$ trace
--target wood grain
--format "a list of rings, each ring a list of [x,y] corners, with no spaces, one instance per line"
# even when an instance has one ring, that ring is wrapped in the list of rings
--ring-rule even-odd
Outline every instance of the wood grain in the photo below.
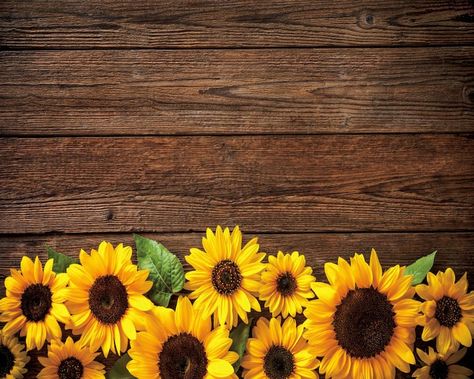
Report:
[[[7,138],[0,141],[0,233],[89,232],[110,232],[141,231],[172,232],[198,230],[220,223],[230,225],[239,224],[254,232],[349,231],[440,231],[470,230],[474,229],[473,182],[474,171],[473,140],[472,135],[321,135],[315,136],[167,137],[116,138]]]
[[[397,0],[388,2],[379,0],[367,0],[355,2],[350,0],[332,1],[292,0],[278,1],[244,0],[217,1],[167,1],[129,0],[125,1],[103,0],[72,2],[50,0],[21,2],[13,0],[0,2],[0,46],[11,48],[75,48],[118,47],[127,48],[142,47],[153,48],[160,47],[173,48],[323,46],[365,46],[384,45],[389,46],[459,44],[474,44],[472,29],[474,10],[471,1],[425,0],[419,1]]]
[[[316,49],[161,51],[45,51],[0,52],[0,135],[60,135],[217,134],[268,134],[446,132],[474,132],[474,47],[459,48],[395,49]]]

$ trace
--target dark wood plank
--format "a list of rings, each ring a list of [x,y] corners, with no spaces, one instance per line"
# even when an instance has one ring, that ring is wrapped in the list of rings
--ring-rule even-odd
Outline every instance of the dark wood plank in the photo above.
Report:
[[[409,48],[405,49],[307,49],[173,51],[51,51],[0,52],[0,135],[99,135],[142,134],[223,134],[336,133],[459,132],[474,131],[474,48]]]
[[[38,1],[22,1],[9,0],[0,2],[0,46],[14,48],[32,47],[37,48],[154,47],[188,48],[193,47],[233,47],[332,46],[415,45],[470,44],[474,42],[472,27],[474,11],[471,1],[425,0],[419,1],[397,0],[393,1],[371,0],[358,1],[344,0],[335,2],[331,0],[315,1],[309,0],[263,1],[259,0],[201,1],[161,1],[135,0],[131,1],[95,0],[76,2],[50,0]]]
[[[354,135],[204,137],[74,138],[0,138],[0,233],[151,231],[165,232],[201,230],[209,224],[240,224],[255,232],[349,231],[439,231],[473,230],[474,226],[474,160],[472,135]]]

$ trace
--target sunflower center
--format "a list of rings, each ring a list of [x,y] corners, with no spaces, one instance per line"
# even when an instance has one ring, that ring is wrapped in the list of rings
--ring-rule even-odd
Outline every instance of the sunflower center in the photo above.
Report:
[[[58,368],[58,375],[59,379],[80,379],[83,374],[84,368],[81,362],[77,358],[73,357],[69,357],[61,362]]]
[[[277,279],[277,289],[283,296],[287,296],[291,295],[296,291],[297,285],[296,280],[292,274],[288,272],[281,274]]]
[[[23,315],[30,321],[34,321],[35,322],[43,320],[48,313],[51,307],[52,301],[52,295],[49,287],[45,286],[41,284],[32,284],[25,289],[21,298],[21,307]]]
[[[120,320],[128,308],[128,295],[125,287],[117,277],[113,275],[106,275],[96,279],[89,291],[89,305],[92,312],[99,321],[105,324],[114,324]]]
[[[443,326],[449,327],[453,327],[462,317],[462,312],[460,307],[458,303],[455,299],[445,296],[438,300],[436,306],[435,317],[439,322]]]
[[[294,370],[294,357],[292,353],[285,348],[277,345],[273,345],[268,351],[264,358],[264,371],[268,378],[273,379],[285,379],[289,378],[292,374]]]
[[[14,365],[15,358],[11,351],[5,346],[1,344],[0,349],[0,377],[6,377],[7,374],[9,374]]]
[[[235,292],[240,286],[242,280],[242,276],[240,272],[239,267],[232,261],[227,259],[223,260],[216,264],[212,271],[212,283],[217,292],[221,294],[229,295]]]
[[[207,364],[208,362],[204,346],[197,338],[187,333],[179,333],[181,334],[171,336],[163,345],[162,349],[159,355],[159,361],[158,365],[161,378],[166,379],[201,379],[205,377],[207,372]]]
[[[445,361],[441,360],[442,359],[438,359],[430,366],[430,370],[429,373],[431,378],[434,379],[446,379],[448,376],[448,366]]]
[[[393,307],[385,295],[371,287],[359,289],[349,291],[341,303],[337,306],[333,322],[335,333],[340,346],[346,350],[351,356],[359,358],[367,358],[372,357],[382,352],[391,339],[395,327]]]

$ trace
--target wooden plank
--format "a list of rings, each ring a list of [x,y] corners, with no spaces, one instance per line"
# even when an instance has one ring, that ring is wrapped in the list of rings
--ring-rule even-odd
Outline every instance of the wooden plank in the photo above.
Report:
[[[44,51],[0,52],[0,135],[91,135],[188,134],[370,133],[427,132],[474,132],[474,47],[464,48],[350,49],[209,50],[203,51]]]
[[[439,231],[474,230],[474,163],[472,135],[361,135],[194,137],[86,138],[0,138],[0,233],[87,232],[113,232],[144,231],[169,232],[201,230],[210,224],[240,224],[255,232],[348,231]]]
[[[473,44],[472,22],[474,15],[472,3],[468,1],[428,0],[417,1],[399,0],[392,1],[370,0],[359,1],[343,0],[336,2],[329,0],[318,1],[306,0],[266,1],[257,0],[203,1],[166,1],[130,0],[117,2],[113,0],[93,0],[77,2],[49,0],[21,2],[13,0],[0,1],[0,46],[12,48],[33,48],[162,47],[172,48],[217,47],[353,46],[468,44]]]

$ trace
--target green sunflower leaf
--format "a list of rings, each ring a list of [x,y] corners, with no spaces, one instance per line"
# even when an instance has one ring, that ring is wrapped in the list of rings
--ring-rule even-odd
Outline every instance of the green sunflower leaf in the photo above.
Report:
[[[249,319],[248,325],[242,322],[235,328],[230,332],[230,338],[233,340],[230,350],[235,352],[239,354],[239,358],[233,365],[235,373],[240,367],[240,363],[246,348],[246,344],[249,337],[251,326],[252,319]]]
[[[155,304],[167,307],[172,295],[179,292],[183,289],[185,279],[183,266],[177,256],[172,253],[161,244],[155,241],[139,235],[134,235],[137,252],[138,265],[141,269],[145,269],[149,270],[149,279],[153,281],[153,286],[148,295]]]
[[[412,285],[416,285],[422,283],[428,273],[431,269],[434,263],[434,261],[437,251],[436,251],[419,259],[410,265],[406,267],[404,274],[407,275],[413,275]]]
[[[78,263],[78,260],[68,256],[56,251],[52,248],[48,246],[46,246],[48,257],[48,259],[53,259],[53,271],[56,273],[65,273],[67,269],[70,265],[74,263]]]
[[[135,379],[135,376],[131,375],[126,366],[131,359],[127,352],[126,354],[122,355],[115,363],[111,369],[107,374],[107,378],[110,379]]]

